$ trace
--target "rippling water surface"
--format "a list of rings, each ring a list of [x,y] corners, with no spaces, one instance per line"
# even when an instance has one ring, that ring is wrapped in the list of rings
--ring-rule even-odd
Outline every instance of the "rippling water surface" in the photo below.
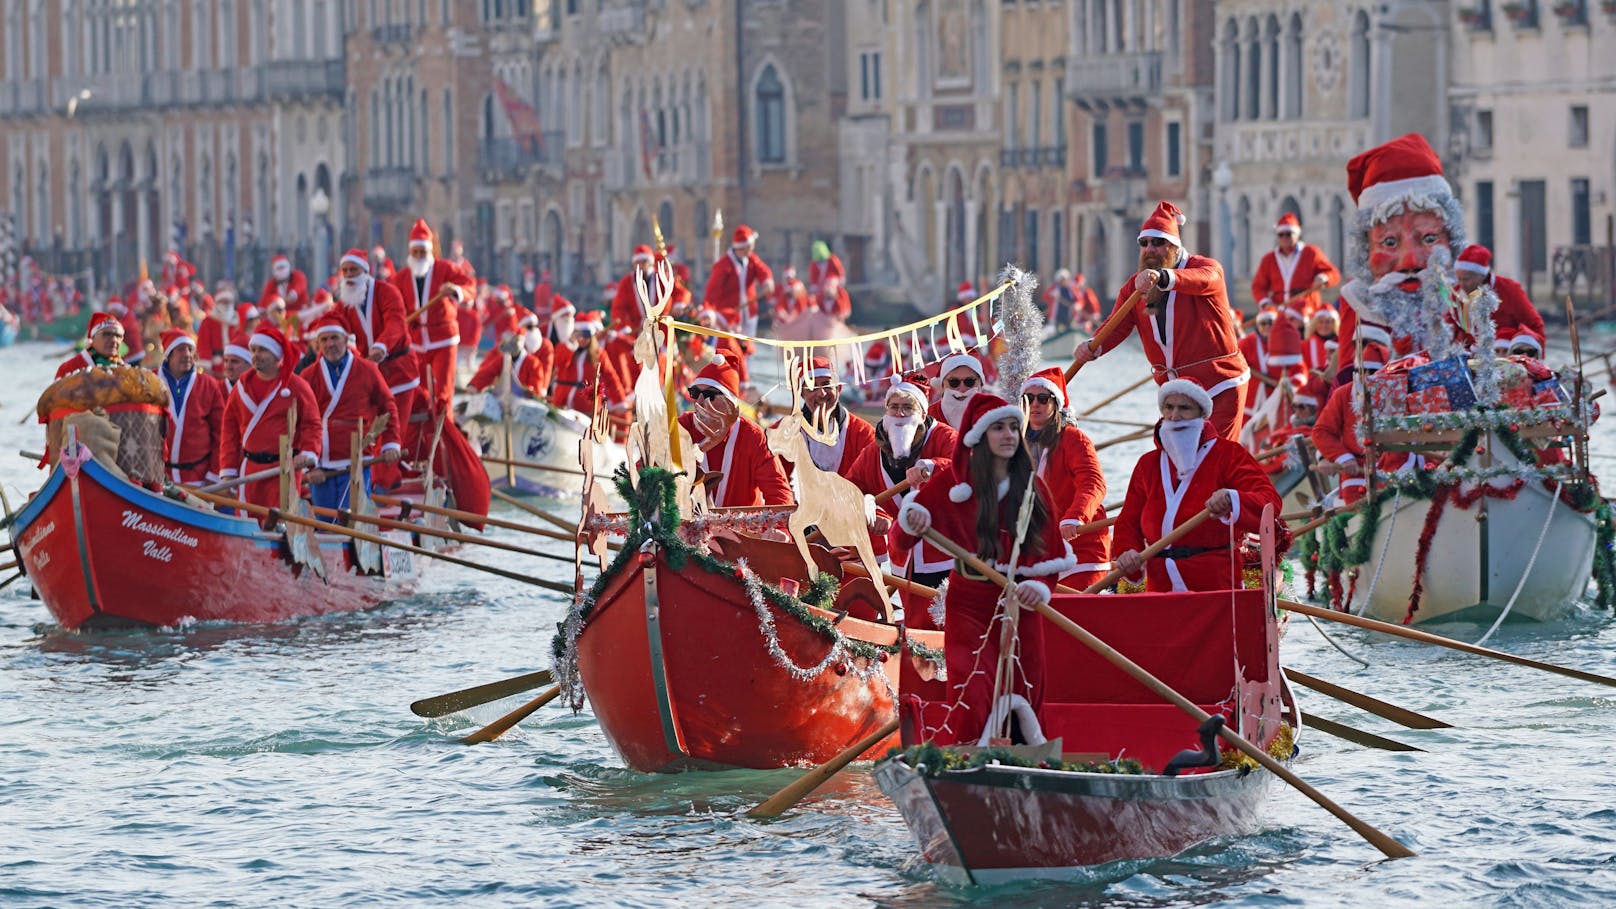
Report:
[[[0,595],[0,904],[21,906],[698,905],[882,906],[1467,905],[1616,905],[1615,690],[1423,646],[1331,630],[1341,643],[1373,664],[1365,671],[1327,646],[1313,629],[1296,622],[1283,646],[1285,663],[1452,722],[1453,730],[1411,731],[1301,691],[1308,710],[1422,747],[1426,753],[1388,754],[1309,734],[1296,771],[1346,808],[1421,852],[1391,863],[1300,794],[1279,792],[1260,835],[1209,844],[1171,860],[1098,869],[1084,882],[968,891],[941,886],[919,863],[903,823],[863,770],[844,774],[799,810],[772,824],[745,820],[743,811],[792,779],[793,771],[644,775],[624,770],[588,713],[547,707],[496,743],[467,749],[452,739],[518,705],[521,697],[430,722],[408,712],[410,700],[547,666],[550,636],[565,607],[560,596],[464,568],[436,564],[417,594],[373,611],[269,626],[227,626],[81,635],[62,632],[19,582]],[[0,403],[0,477],[16,503],[44,478],[10,451],[40,444],[40,427],[16,425],[54,369],[48,344],[0,350],[0,366],[15,390]],[[1586,608],[1552,627],[1505,627],[1490,643],[1518,654],[1616,675],[1616,631],[1609,614]],[[1144,373],[1136,349],[1085,371],[1079,386],[1093,401]],[[1145,443],[1127,443],[1103,452],[1114,499]],[[1142,390],[1104,413],[1116,419],[1150,419],[1154,395]],[[500,564],[563,579],[555,564],[497,553]],[[1094,424],[1088,430],[1101,441],[1128,429]],[[1596,448],[1616,452],[1608,425],[1600,427]],[[1452,633],[1474,641],[1484,629],[1460,625]]]

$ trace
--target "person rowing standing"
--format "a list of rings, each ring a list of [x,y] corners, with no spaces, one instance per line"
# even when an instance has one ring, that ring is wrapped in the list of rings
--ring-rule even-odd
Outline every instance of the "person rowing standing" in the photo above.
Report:
[[[363,427],[369,430],[384,416],[388,421],[369,448],[382,463],[396,463],[401,455],[399,419],[396,404],[378,365],[355,355],[349,345],[350,338],[345,321],[337,314],[327,314],[313,325],[315,340],[321,356],[299,375],[312,389],[320,414],[320,450],[317,467],[307,473],[310,500],[318,507],[343,509],[351,507],[349,473],[353,457],[364,458],[366,451],[352,451],[352,435]],[[368,465],[362,467],[362,481],[367,497],[371,490],[371,472]]]

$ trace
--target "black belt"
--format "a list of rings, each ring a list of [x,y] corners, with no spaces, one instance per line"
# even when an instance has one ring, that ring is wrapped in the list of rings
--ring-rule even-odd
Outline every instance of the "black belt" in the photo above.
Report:
[[[1214,552],[1225,551],[1229,549],[1228,544],[1216,546],[1170,546],[1162,550],[1159,555],[1168,559],[1179,560]]]
[[[183,463],[169,462],[165,461],[165,468],[173,470],[189,470],[202,465],[210,459],[211,455],[205,455],[193,461]]]
[[[555,380],[554,384],[558,386],[580,388],[586,387],[586,383],[580,382],[572,382],[560,380]]]
[[[243,456],[248,461],[259,464],[274,464],[279,462],[280,458],[278,452],[269,452],[271,453],[244,451]]]

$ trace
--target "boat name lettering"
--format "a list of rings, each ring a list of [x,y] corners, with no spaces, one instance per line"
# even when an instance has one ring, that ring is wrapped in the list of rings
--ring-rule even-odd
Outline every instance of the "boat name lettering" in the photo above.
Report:
[[[26,555],[41,542],[53,533],[56,528],[54,519],[41,527],[32,537],[32,538],[22,542],[21,546],[22,554]]]
[[[146,540],[143,545],[143,553],[147,556],[154,559],[165,562],[171,562],[173,556],[172,551],[168,546],[163,546],[152,540]]]
[[[143,513],[131,510],[124,510],[122,526],[195,549],[199,539],[184,532],[183,529],[149,521]]]

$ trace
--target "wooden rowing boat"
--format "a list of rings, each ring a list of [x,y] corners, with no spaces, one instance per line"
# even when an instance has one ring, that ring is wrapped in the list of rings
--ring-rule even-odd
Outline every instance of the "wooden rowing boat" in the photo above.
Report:
[[[582,491],[584,476],[578,473],[580,445],[589,431],[589,419],[586,415],[531,398],[512,399],[508,446],[504,411],[497,395],[485,392],[465,396],[461,426],[481,455],[561,468],[568,472],[514,466],[509,469],[493,462],[486,465],[493,486],[516,493],[554,497],[574,497]],[[623,446],[602,440],[592,444],[595,476],[607,477],[627,458]]]

